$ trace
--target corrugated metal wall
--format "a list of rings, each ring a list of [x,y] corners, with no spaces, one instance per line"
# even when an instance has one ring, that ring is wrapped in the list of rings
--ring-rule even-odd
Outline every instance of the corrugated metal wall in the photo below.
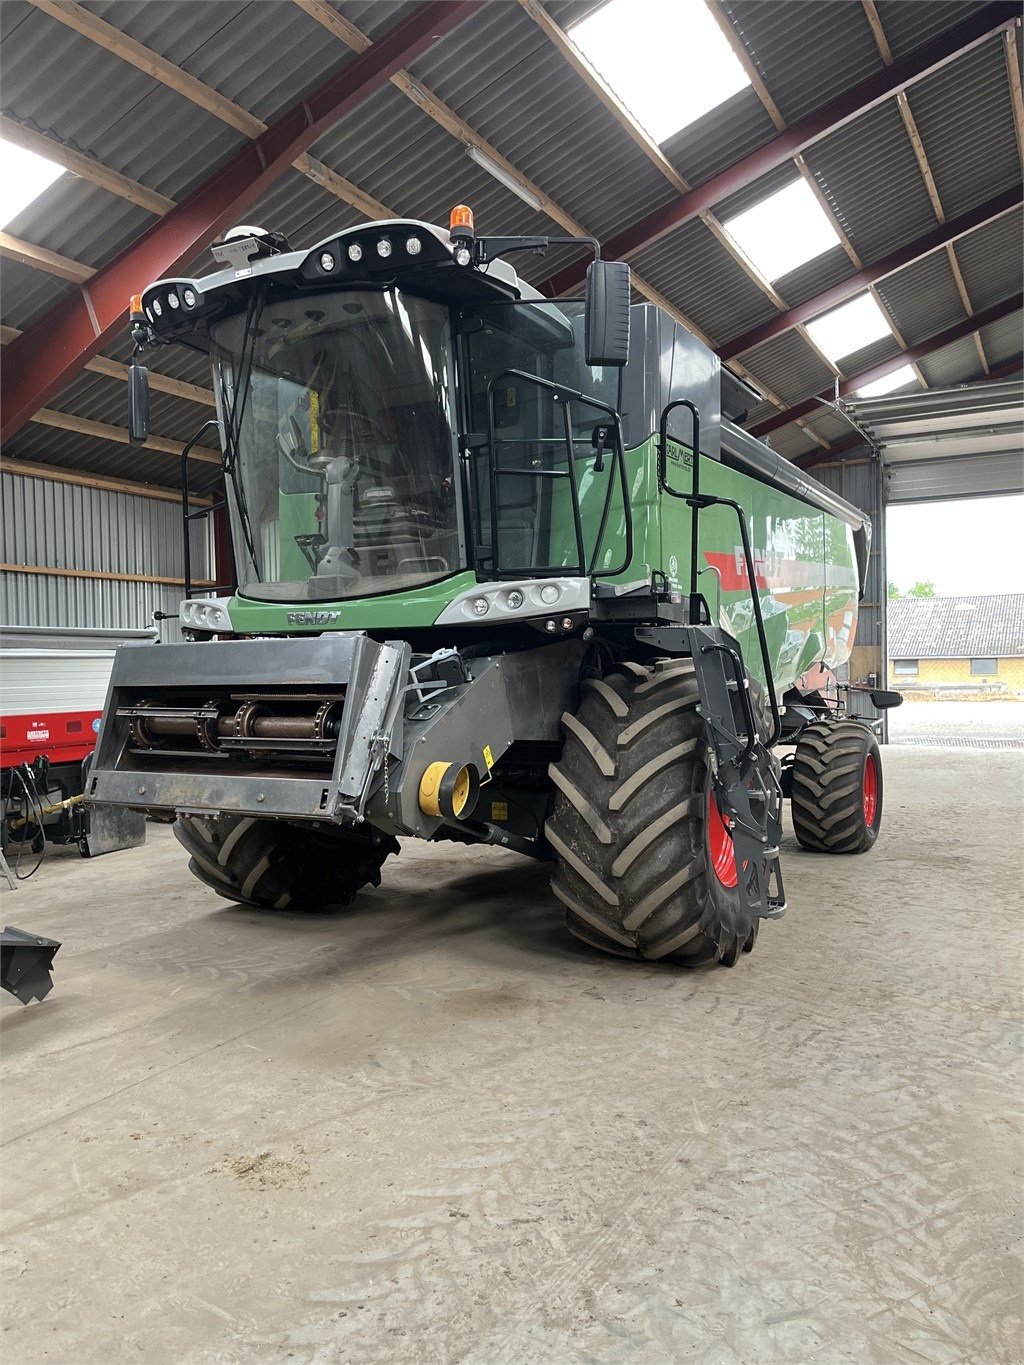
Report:
[[[872,524],[872,540],[864,600],[860,603],[855,647],[847,673],[841,680],[885,688],[887,673],[886,606],[887,567],[886,558],[885,506],[881,469],[876,460],[845,460],[808,470],[817,480],[871,516]],[[850,713],[876,719],[879,714],[864,694],[850,693]]]
[[[0,558],[4,564],[93,571],[110,577],[94,578],[5,571],[0,574],[0,619],[8,625],[137,629],[151,627],[154,609],[176,614],[183,589],[179,585],[128,581],[120,575],[133,574],[181,580],[184,571],[180,507],[173,502],[2,472],[3,536]],[[212,528],[206,518],[191,523],[192,573],[195,580],[212,578]],[[161,639],[180,638],[174,621],[160,623]]]

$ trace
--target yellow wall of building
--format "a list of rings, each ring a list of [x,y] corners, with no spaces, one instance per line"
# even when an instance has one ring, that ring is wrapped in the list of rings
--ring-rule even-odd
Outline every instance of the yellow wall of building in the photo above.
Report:
[[[1024,694],[1024,658],[997,659],[995,673],[983,675],[972,674],[969,659],[919,659],[917,676],[897,675],[890,660],[890,686],[909,691],[915,688],[935,689],[950,686],[961,688],[975,687],[991,695],[994,689],[1012,696]]]

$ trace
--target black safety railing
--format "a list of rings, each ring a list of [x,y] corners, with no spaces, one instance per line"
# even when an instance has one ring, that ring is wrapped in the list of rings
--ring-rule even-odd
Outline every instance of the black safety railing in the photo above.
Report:
[[[668,403],[662,412],[659,426],[658,479],[660,489],[670,496],[683,500],[691,510],[689,624],[696,625],[707,623],[710,618],[708,606],[698,586],[700,530],[700,513],[707,508],[720,505],[731,508],[737,516],[745,567],[750,590],[753,613],[773,721],[773,732],[767,747],[777,743],[782,733],[782,723],[774,681],[745,511],[736,500],[700,493],[700,417],[697,407],[686,398]],[[688,409],[692,420],[692,468],[691,487],[688,493],[673,489],[668,480],[668,421],[672,412],[679,408]],[[752,711],[745,687],[741,687],[748,729],[749,749],[753,748],[755,730]],[[738,659],[734,659],[735,668],[741,668]]]
[[[507,369],[493,376],[487,385],[488,463],[490,514],[491,570],[496,578],[512,576],[539,576],[561,573],[607,577],[623,572],[633,560],[633,531],[620,418],[616,410],[602,401],[575,390],[517,369]],[[576,558],[575,564],[502,566],[500,556],[499,492],[502,479],[510,476],[525,477],[539,481],[568,481]],[[614,432],[611,455],[616,467],[624,517],[624,554],[619,565],[598,571],[597,566],[609,520],[615,487],[613,473],[609,473],[608,486],[592,551],[587,555],[581,512],[572,416],[572,403],[584,405],[606,415]],[[563,434],[561,438],[498,438],[495,416],[495,390],[500,382],[509,379],[522,381],[550,393],[553,402],[561,408]],[[564,446],[566,453],[566,469],[555,469],[498,463],[499,444],[528,446],[553,445]]]

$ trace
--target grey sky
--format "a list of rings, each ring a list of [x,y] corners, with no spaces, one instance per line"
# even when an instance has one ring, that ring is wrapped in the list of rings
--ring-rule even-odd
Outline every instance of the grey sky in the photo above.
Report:
[[[888,511],[888,577],[905,592],[917,581],[934,581],[937,594],[948,595],[1024,591],[1024,497],[1017,496],[891,507]]]

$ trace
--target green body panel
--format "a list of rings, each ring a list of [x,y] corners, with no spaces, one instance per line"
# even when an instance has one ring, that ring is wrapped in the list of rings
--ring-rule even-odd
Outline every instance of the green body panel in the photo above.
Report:
[[[815,664],[837,667],[849,658],[857,607],[857,578],[852,532],[843,522],[745,474],[705,457],[701,465],[701,491],[735,500],[745,509],[774,681],[779,692],[794,684]],[[391,631],[430,627],[452,599],[476,585],[477,575],[467,570],[415,590],[333,602],[264,603],[236,595],[229,604],[233,626],[240,633],[308,633],[327,629]],[[653,439],[626,454],[634,543],[631,564],[608,581],[627,585],[649,581],[653,570],[664,574],[671,593],[685,595],[689,590],[690,511],[683,500],[658,491],[656,443]],[[730,507],[711,507],[700,514],[700,586],[715,620],[737,637],[752,674],[765,680],[742,553],[738,519]],[[292,537],[315,526],[315,501],[307,495],[281,496],[279,555],[287,576],[303,577],[309,570]],[[596,541],[613,461],[606,459],[603,473],[595,472],[593,458],[577,460],[582,529],[588,555]],[[551,496],[552,525],[560,531],[551,543],[562,563],[574,564],[576,553],[568,480],[557,480]],[[620,563],[626,546],[622,498],[616,484],[597,571]],[[685,447],[672,445],[669,457],[669,483],[681,493],[690,490],[693,455]],[[297,612],[310,619],[298,624],[287,618]]]
[[[472,571],[465,570],[438,582],[405,592],[398,592],[359,599],[286,603],[267,603],[236,595],[230,599],[229,608],[233,629],[241,634],[318,634],[330,629],[343,630],[400,631],[432,626],[444,608],[453,598],[473,587],[479,581]],[[298,624],[288,621],[289,614],[300,613],[314,619]],[[334,620],[323,620],[325,615],[336,615]]]

